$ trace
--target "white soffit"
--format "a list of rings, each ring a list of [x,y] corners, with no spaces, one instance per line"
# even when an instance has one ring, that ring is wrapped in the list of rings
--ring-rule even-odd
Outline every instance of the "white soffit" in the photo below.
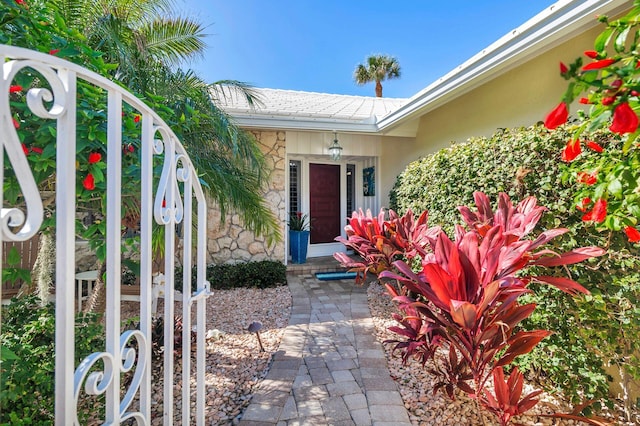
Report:
[[[441,106],[497,77],[554,47],[558,43],[598,25],[602,25],[595,18],[599,15],[616,15],[631,7],[630,0],[561,0],[546,9],[519,27],[515,29],[418,93],[402,106],[378,121],[377,125],[380,132],[387,134],[393,132],[395,128],[418,118],[422,115]]]

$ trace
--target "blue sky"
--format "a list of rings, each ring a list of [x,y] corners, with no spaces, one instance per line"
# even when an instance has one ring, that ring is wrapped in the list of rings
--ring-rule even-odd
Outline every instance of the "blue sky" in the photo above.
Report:
[[[374,96],[374,83],[358,87],[353,81],[353,70],[370,54],[383,53],[395,56],[401,65],[402,78],[383,82],[384,97],[410,97],[478,52],[555,2],[551,0],[403,0],[397,1],[326,0],[178,0],[181,15],[193,17],[206,26],[208,48],[205,57],[189,64],[206,82],[224,79],[235,79],[260,87],[355,95]]]

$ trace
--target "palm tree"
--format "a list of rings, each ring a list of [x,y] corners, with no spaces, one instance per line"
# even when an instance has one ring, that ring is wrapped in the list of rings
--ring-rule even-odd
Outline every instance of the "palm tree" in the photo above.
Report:
[[[401,74],[399,62],[396,58],[388,55],[377,54],[370,56],[365,60],[365,64],[359,64],[354,71],[354,79],[357,85],[362,85],[374,81],[376,82],[376,97],[382,97],[382,86],[381,82],[387,79],[399,78]]]

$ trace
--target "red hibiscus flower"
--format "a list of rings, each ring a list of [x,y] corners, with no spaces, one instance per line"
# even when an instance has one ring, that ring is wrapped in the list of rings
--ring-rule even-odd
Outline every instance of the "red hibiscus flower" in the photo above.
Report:
[[[606,58],[608,59],[604,59],[592,62],[582,67],[583,72],[584,71],[595,70],[608,67],[609,66],[617,61],[616,59],[610,58]]]
[[[636,242],[640,242],[640,232],[636,228],[631,226],[627,226],[624,230],[628,238],[629,242],[636,243]]]
[[[617,106],[614,111],[612,124],[609,129],[613,132],[621,134],[632,133],[637,129],[639,121],[637,115],[629,105],[628,103],[624,102]]]
[[[28,155],[29,150],[28,150],[27,146],[23,143],[24,144],[21,144],[23,151],[26,157],[27,154]]]
[[[582,220],[586,222],[587,221],[593,221],[597,223],[601,223],[605,220],[607,212],[606,213],[607,205],[606,200],[600,199],[596,201],[592,210],[584,215],[583,214]]]
[[[15,0],[15,3],[19,5],[24,5],[26,4],[25,0]]]
[[[19,129],[20,127],[20,123],[14,118],[13,117],[13,122],[14,128]]]
[[[88,190],[94,190],[95,188],[95,183],[93,175],[90,172],[85,178],[82,183],[84,188]]]
[[[600,145],[597,143],[593,141],[588,141],[586,144],[586,146],[594,151],[599,153],[603,152],[604,148]]]
[[[55,55],[61,50],[59,49],[51,49],[49,52],[50,55]]]
[[[545,119],[544,123],[545,127],[551,130],[556,128],[566,122],[568,118],[568,111],[566,103],[561,102],[549,113]]]
[[[93,152],[89,154],[88,159],[89,164],[94,164],[100,161],[101,159],[101,154],[96,152]]]
[[[133,145],[131,144],[129,144],[127,150],[128,148],[128,152],[133,153],[135,149]]]
[[[580,183],[588,185],[592,185],[596,183],[597,181],[597,174],[596,172],[592,173],[583,172],[579,172],[577,175],[577,182]]]
[[[590,104],[590,102],[588,98],[584,97],[583,97],[579,99],[579,103],[584,104]]]
[[[560,62],[560,72],[562,76],[568,72],[568,67],[562,62]]]
[[[586,56],[592,59],[596,59],[598,55],[598,52],[593,50],[589,50],[584,52],[585,56]]]
[[[612,104],[615,102],[616,98],[615,96],[611,97],[606,97],[602,98],[602,105],[607,106]]]
[[[33,147],[32,146],[31,151],[38,154],[42,154],[43,153],[43,149],[39,147]]]
[[[565,148],[562,152],[562,157],[561,155],[562,160],[566,162],[570,162],[574,160],[581,152],[581,146],[579,140],[570,140],[567,144]]]
[[[576,208],[580,211],[585,212],[588,206],[591,202],[591,200],[589,197],[585,197],[580,203],[576,205]]]
[[[9,93],[13,93],[20,92],[23,90],[22,86],[18,85],[12,85],[11,87],[10,85]]]
[[[135,115],[134,116],[133,120],[136,124],[137,123],[140,121],[141,117],[141,116],[137,114]]]

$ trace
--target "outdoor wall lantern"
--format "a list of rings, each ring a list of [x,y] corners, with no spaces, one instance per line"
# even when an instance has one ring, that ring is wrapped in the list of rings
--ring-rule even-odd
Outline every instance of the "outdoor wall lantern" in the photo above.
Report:
[[[338,161],[340,160],[343,148],[340,146],[337,137],[337,132],[334,131],[334,139],[333,143],[329,148],[329,152],[331,157],[333,161]]]

